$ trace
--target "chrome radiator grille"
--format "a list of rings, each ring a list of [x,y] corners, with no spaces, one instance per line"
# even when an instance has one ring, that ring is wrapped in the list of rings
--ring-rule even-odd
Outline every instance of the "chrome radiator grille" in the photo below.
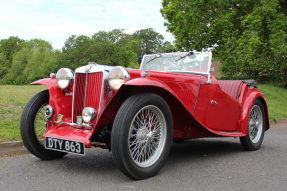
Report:
[[[72,114],[73,122],[76,123],[76,116],[80,116],[82,115],[82,111],[84,107],[92,107],[98,111],[99,107],[102,88],[102,82],[103,74],[102,72],[99,72],[95,73],[76,73],[75,78],[74,90],[73,97]]]

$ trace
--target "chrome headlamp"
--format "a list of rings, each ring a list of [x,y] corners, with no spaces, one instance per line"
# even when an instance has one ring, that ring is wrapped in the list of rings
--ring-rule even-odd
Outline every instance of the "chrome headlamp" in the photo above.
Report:
[[[124,68],[120,66],[117,66],[111,70],[110,71],[108,77],[108,81],[109,85],[113,90],[117,90],[122,86],[125,81],[130,79],[130,76],[127,70]]]
[[[83,109],[82,113],[82,117],[83,121],[87,123],[90,122],[95,119],[96,114],[96,110],[94,108],[90,107],[87,107]]]
[[[73,74],[72,70],[71,70],[67,68],[61,68],[61,70],[60,68],[56,74],[56,78],[57,82],[59,88],[64,89],[68,88],[72,83],[74,78],[74,74]]]

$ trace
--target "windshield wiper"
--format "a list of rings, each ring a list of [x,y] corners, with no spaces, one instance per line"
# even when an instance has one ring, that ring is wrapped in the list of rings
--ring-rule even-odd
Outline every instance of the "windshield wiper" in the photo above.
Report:
[[[162,56],[162,55],[163,54],[159,53],[152,58],[145,64],[147,64],[156,59]]]
[[[194,54],[195,53],[191,51],[187,53],[181,57],[174,61],[176,61],[176,62],[188,56],[190,56]]]

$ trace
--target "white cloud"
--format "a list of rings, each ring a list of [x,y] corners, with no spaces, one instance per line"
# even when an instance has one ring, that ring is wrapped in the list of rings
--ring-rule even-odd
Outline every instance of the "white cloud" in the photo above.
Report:
[[[164,35],[166,39],[172,41],[173,39],[172,35],[165,30],[167,29],[163,26],[164,20],[160,14],[161,0],[84,0],[80,1],[76,0],[18,0],[8,1],[0,0],[1,5],[0,10],[0,38],[7,38],[10,36],[18,36],[25,39],[40,38],[51,42],[55,48],[61,48],[68,37],[74,34],[78,35],[82,34],[87,35],[91,35],[101,30],[111,30],[117,28],[125,29],[125,32],[132,33],[140,29],[152,27],[158,32]]]

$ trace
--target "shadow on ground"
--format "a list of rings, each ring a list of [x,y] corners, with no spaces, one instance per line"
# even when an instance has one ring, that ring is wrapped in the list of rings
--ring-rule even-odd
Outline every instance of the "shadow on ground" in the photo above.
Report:
[[[181,143],[174,143],[171,149],[170,154],[165,165],[168,165],[167,171],[173,170],[178,168],[180,169],[184,164],[191,163],[195,165],[200,162],[204,159],[208,158],[210,160],[219,160],[227,156],[236,155],[243,151],[238,139],[228,138],[219,139],[217,138],[210,139],[199,139],[191,140]],[[120,172],[113,161],[112,153],[107,150],[97,148],[88,150],[85,157],[70,154],[60,160],[46,161],[36,160],[30,161],[37,164],[43,166],[43,162],[47,169],[50,168],[55,168],[63,170],[69,173],[74,173],[81,174],[84,176],[93,174],[102,176],[109,175],[113,174],[117,176]]]

